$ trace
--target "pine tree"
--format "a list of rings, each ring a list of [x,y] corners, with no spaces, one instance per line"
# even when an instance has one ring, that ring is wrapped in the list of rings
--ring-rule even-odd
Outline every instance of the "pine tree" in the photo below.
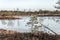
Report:
[[[57,22],[59,22],[60,21],[60,17],[53,17],[52,19]],[[57,1],[59,2],[55,3],[59,5],[57,6],[54,7],[60,10],[60,0]],[[56,12],[54,13],[59,13],[56,9]],[[57,20],[56,21],[56,19],[57,19]]]
[[[34,33],[38,32],[38,28],[39,28],[37,24],[38,24],[37,18],[36,14],[35,16],[31,16],[31,20],[26,24],[31,24],[31,29],[33,34]]]
[[[55,8],[60,9],[60,0],[55,4],[58,4],[58,6],[55,6]]]

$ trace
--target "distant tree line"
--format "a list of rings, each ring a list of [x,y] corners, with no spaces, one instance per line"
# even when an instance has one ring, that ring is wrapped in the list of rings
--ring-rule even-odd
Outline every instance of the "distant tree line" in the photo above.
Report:
[[[24,11],[8,11],[4,10],[6,11],[0,11],[0,16],[15,16],[19,15],[17,16],[24,15],[33,15],[44,14],[60,14],[60,11],[56,10],[57,11],[51,11],[45,10],[33,11],[26,11],[28,12]]]

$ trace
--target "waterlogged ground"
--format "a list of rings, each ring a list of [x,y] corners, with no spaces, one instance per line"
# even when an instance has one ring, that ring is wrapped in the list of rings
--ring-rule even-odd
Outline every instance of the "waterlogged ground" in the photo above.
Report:
[[[9,30],[20,32],[31,32],[31,25],[27,25],[27,21],[28,23],[31,17],[29,16],[22,16],[24,17],[20,16],[21,19],[17,20],[19,19],[13,20],[0,20],[0,29],[4,29]],[[48,27],[55,32],[59,34],[60,34],[60,30],[59,32],[60,28],[60,22],[59,21],[57,22],[54,20],[52,20],[52,17],[38,17],[38,22],[40,22],[44,25]],[[50,30],[45,29],[47,30],[45,30],[42,26],[41,30],[43,31],[45,31],[43,30],[48,31]],[[55,16],[55,18],[56,18],[56,17]],[[57,16],[57,18],[58,18],[58,17]],[[39,28],[39,30],[40,30],[40,29]]]

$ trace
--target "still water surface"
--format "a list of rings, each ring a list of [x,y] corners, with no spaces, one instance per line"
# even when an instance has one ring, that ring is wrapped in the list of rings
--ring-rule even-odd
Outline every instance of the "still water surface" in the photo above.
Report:
[[[9,30],[20,32],[31,32],[31,26],[30,28],[28,24],[27,26],[27,21],[28,23],[31,17],[29,16],[20,16],[21,19],[17,20],[19,19],[11,20],[0,20],[0,29],[4,29]],[[57,22],[53,20],[52,21],[53,17],[38,17],[38,21],[42,23],[44,25],[48,27],[57,33],[60,34],[60,30],[59,32],[60,28],[60,22]],[[53,18],[58,18],[59,17],[55,17]],[[54,19],[56,20],[58,19]],[[46,31],[48,31],[47,29]]]

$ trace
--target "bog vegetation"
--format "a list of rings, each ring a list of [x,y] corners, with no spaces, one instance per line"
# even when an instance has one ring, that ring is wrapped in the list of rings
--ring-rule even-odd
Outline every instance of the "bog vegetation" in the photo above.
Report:
[[[37,16],[36,15],[38,15],[38,16],[60,16],[60,11],[57,11],[57,10],[56,11],[47,11],[46,9],[45,11],[39,10],[39,11],[34,11],[33,13],[32,11],[25,12],[25,11],[0,11],[0,15],[1,17],[5,17],[5,16],[12,16],[13,17],[13,16],[33,16],[31,19],[30,22],[27,23],[28,25],[31,24],[33,29],[32,31],[32,33],[18,33],[18,32],[7,31],[7,30],[0,30],[0,40],[60,40],[60,35],[57,34],[53,31],[47,27],[43,25],[41,25],[53,32],[53,33],[55,33],[55,35],[52,34],[44,33],[44,32],[40,32],[35,29],[38,29],[38,26],[37,25],[34,26],[34,24],[37,24],[38,22],[37,22]],[[33,28],[33,26],[35,27]],[[34,16],[33,15],[34,15]]]

